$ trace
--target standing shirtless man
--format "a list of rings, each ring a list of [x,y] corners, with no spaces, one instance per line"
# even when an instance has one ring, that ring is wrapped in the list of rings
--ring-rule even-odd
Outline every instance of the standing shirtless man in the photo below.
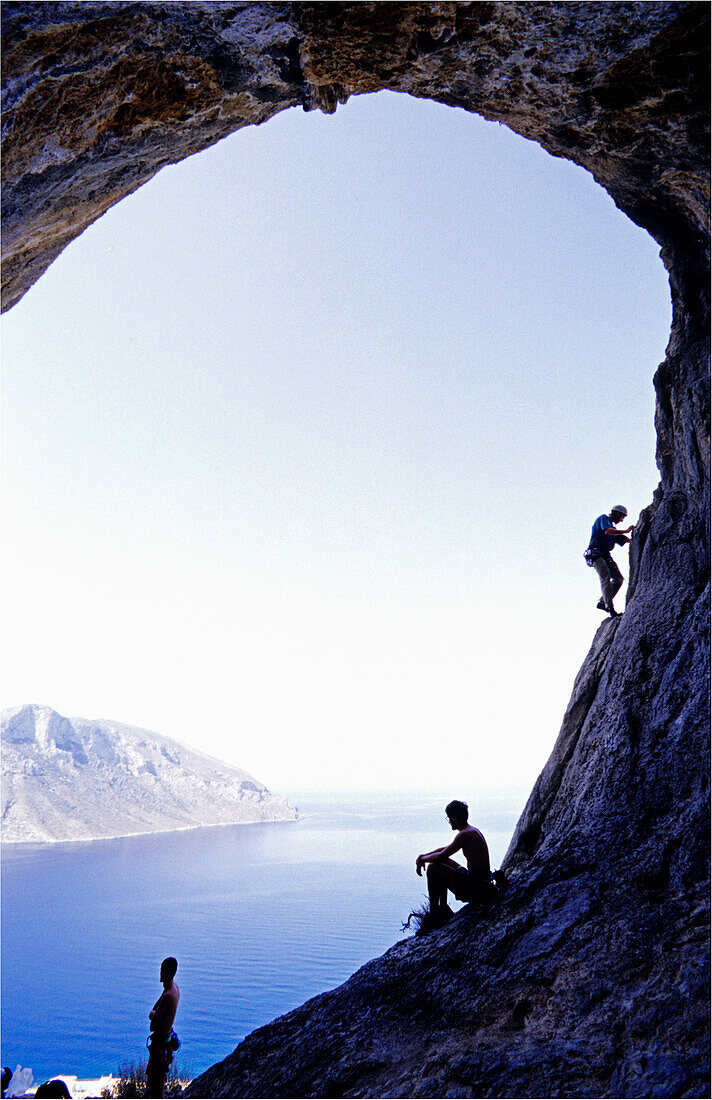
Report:
[[[466,902],[485,900],[491,887],[491,872],[488,848],[484,837],[480,831],[468,823],[468,805],[462,801],[454,800],[446,806],[446,814],[451,828],[458,834],[449,845],[418,856],[416,860],[416,870],[419,876],[427,863],[427,877],[432,927],[436,927],[445,922],[451,914],[447,904],[447,891],[451,891],[458,900]],[[463,867],[450,856],[461,850],[467,862],[467,868]]]
[[[179,1001],[180,993],[174,979],[177,969],[177,959],[170,957],[163,960],[160,970],[160,979],[163,985],[163,992],[149,1013],[150,1027],[152,1034],[148,1063],[146,1073],[148,1090],[147,1095],[152,1098],[164,1098],[166,1081],[173,1055],[173,1049],[169,1043]]]

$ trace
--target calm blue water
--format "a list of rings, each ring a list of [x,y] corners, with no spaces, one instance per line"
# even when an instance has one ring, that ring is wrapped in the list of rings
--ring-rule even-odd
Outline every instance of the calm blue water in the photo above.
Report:
[[[246,1034],[311,997],[344,981],[354,970],[401,939],[401,923],[424,896],[424,881],[413,872],[415,855],[447,841],[450,835],[443,811],[448,795],[400,792],[396,795],[291,795],[305,816],[297,823],[221,827],[107,841],[49,846],[5,845],[2,854],[2,1064],[31,1066],[38,1081],[61,1072],[87,1077],[115,1071],[119,1062],[144,1055],[149,1010],[161,990],[158,978],[160,960],[171,953],[179,959],[178,981],[182,995],[175,1027],[184,1043],[176,1065],[192,1077],[229,1053]],[[471,801],[471,820],[486,833],[494,867],[500,864],[527,794],[522,791],[484,793]]]

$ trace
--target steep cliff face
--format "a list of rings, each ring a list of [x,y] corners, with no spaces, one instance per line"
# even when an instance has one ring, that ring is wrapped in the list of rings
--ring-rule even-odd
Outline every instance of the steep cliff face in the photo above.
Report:
[[[400,944],[339,988],[255,1033],[188,1090],[193,1096],[703,1096],[708,1069],[709,873],[708,861],[709,505],[707,138],[709,11],[707,3],[189,3],[88,3],[4,3],[4,289],[6,304],[16,301],[74,235],[158,170],[233,131],[295,104],[330,112],[348,95],[389,88],[480,112],[588,168],[624,211],[659,241],[672,284],[673,328],[666,358],[656,374],[659,487],[634,532],[628,605],[622,621],[603,623],[577,680],[555,749],[529,800],[506,858],[513,885],[498,913],[480,921],[465,912],[438,934]]]

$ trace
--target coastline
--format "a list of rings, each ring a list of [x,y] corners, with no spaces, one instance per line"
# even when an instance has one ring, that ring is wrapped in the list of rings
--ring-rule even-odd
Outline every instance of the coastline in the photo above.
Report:
[[[109,834],[97,836],[40,840],[36,839],[20,840],[6,840],[0,836],[0,850],[19,848],[27,849],[32,848],[41,849],[66,844],[85,844],[103,841],[126,839],[149,836],[165,835],[202,829],[212,829],[261,824],[266,825],[292,824],[302,819],[303,815],[297,807],[296,816],[292,817],[262,819],[258,818],[247,820],[221,822],[201,823],[157,829],[143,830],[137,832]]]

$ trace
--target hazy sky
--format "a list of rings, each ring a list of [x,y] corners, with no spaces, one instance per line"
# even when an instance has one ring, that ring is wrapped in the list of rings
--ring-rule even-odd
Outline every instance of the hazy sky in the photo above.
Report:
[[[332,117],[291,109],[163,172],[107,214],[70,246],[3,322],[4,428],[4,704],[44,703],[69,716],[112,719],[147,727],[245,767],[273,788],[451,786],[454,792],[533,781],[553,745],[574,679],[599,622],[597,577],[582,559],[594,517],[621,501],[635,520],[656,486],[652,375],[663,357],[670,326],[669,288],[655,242],[623,216],[586,172],[475,116],[400,94],[353,98]],[[615,554],[627,575],[627,552]]]

